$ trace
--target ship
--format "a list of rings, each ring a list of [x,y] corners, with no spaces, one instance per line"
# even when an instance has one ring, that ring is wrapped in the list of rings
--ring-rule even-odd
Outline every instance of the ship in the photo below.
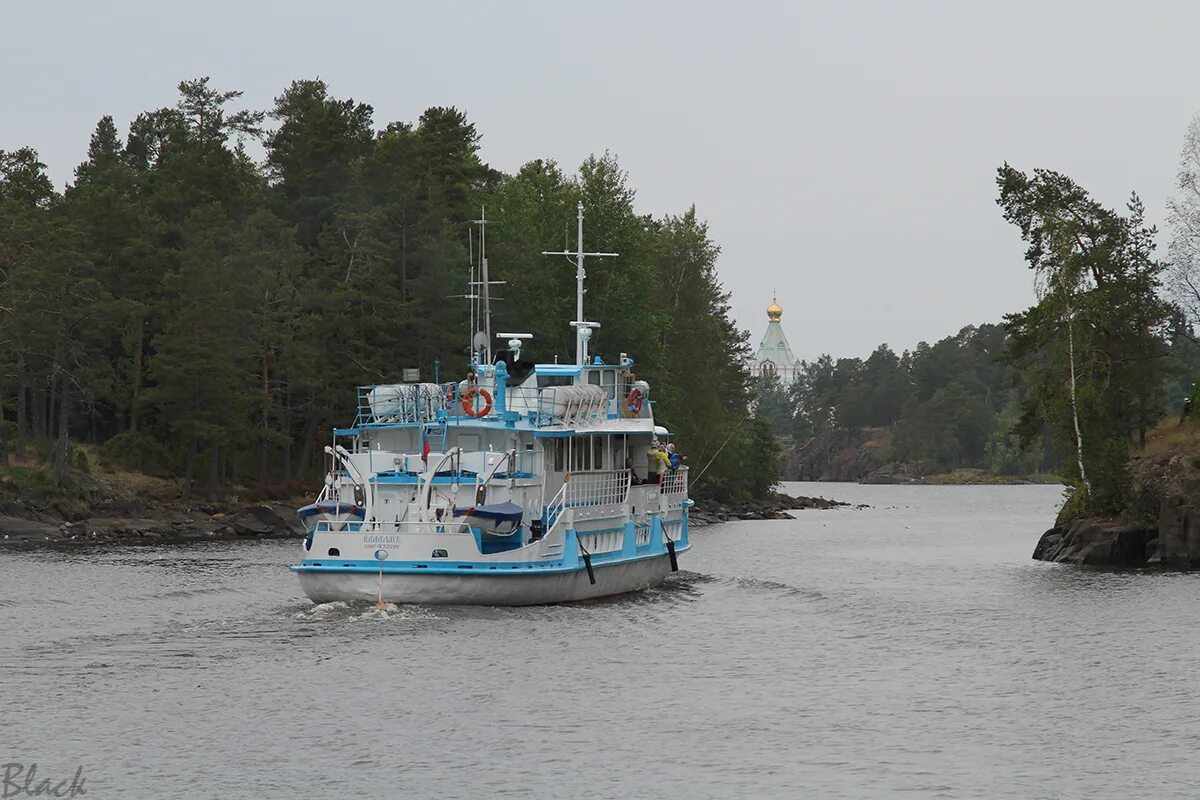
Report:
[[[323,486],[313,502],[298,510],[306,532],[300,562],[290,567],[313,602],[517,606],[574,602],[644,590],[660,584],[679,568],[679,557],[688,550],[688,467],[664,455],[671,433],[655,422],[652,387],[637,375],[635,360],[625,352],[610,360],[589,353],[589,342],[600,323],[584,319],[585,259],[617,255],[583,252],[584,206],[578,204],[576,251],[543,254],[573,258],[576,275],[575,363],[539,362],[529,356],[536,346],[528,332],[491,332],[491,281],[486,254],[486,216],[481,214],[478,263],[471,258],[471,346],[462,380],[421,382],[419,372],[400,383],[357,387],[357,413],[350,427],[333,429]]]

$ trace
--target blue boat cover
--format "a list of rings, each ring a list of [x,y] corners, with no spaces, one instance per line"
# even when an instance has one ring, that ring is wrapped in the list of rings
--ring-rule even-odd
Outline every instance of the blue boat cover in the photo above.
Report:
[[[492,520],[497,522],[518,521],[523,517],[523,509],[517,504],[507,501],[502,503],[487,505],[478,505],[471,507],[454,509],[454,516],[469,516]]]

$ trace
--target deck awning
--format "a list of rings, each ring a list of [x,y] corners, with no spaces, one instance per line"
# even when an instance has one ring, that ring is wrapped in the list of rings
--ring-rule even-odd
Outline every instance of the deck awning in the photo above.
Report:
[[[536,374],[541,376],[562,377],[571,377],[578,376],[581,371],[581,367],[573,364],[538,364],[534,366]]]

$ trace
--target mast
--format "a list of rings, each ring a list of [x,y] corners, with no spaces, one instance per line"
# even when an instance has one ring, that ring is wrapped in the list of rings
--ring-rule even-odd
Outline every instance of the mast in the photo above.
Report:
[[[479,272],[482,291],[482,321],[484,328],[484,346],[485,358],[484,363],[491,364],[492,360],[490,301],[490,284],[488,270],[488,263],[486,255],[486,208],[481,205],[481,216],[478,222],[480,229],[480,268]]]
[[[472,364],[481,363],[490,364],[492,360],[490,303],[490,286],[504,284],[506,281],[491,281],[489,277],[488,262],[486,255],[486,225],[491,223],[486,218],[486,209],[481,205],[481,217],[472,222],[480,227],[480,242],[478,263],[474,260],[473,250],[469,250],[469,288],[467,294],[451,296],[469,299],[471,336],[470,349]],[[469,234],[469,248],[473,248],[473,239]],[[477,330],[477,325],[482,326],[482,330]]]
[[[542,255],[559,255],[567,257],[575,256],[577,285],[577,295],[576,318],[569,323],[577,331],[576,344],[576,365],[583,366],[587,359],[587,344],[593,329],[600,327],[600,323],[586,321],[584,317],[584,301],[586,272],[585,267],[585,257],[617,257],[618,253],[596,252],[583,252],[583,230],[584,208],[582,201],[577,204],[577,250],[573,253],[567,251],[555,252],[543,251]]]

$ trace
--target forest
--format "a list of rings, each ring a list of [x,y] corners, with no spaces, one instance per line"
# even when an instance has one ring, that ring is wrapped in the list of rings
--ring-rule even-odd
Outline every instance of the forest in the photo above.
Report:
[[[689,458],[696,495],[732,500],[761,496],[778,476],[775,439],[754,410],[744,334],[734,326],[715,265],[720,252],[694,208],[658,217],[638,212],[628,176],[611,153],[591,156],[573,173],[550,160],[533,159],[511,175],[492,169],[479,158],[481,133],[454,107],[429,107],[416,122],[376,123],[371,105],[334,96],[322,80],[295,80],[266,111],[244,108],[239,91],[217,89],[203,78],[180,82],[177,104],[140,113],[123,133],[108,115],[99,120],[72,181],[59,192],[33,146],[0,152],[0,462],[8,466],[42,464],[59,484],[92,467],[87,452],[118,468],[179,478],[182,496],[247,487],[300,487],[317,476],[330,429],[354,418],[356,386],[398,381],[405,368],[420,368],[422,380],[457,380],[465,373],[470,335],[467,302],[452,298],[467,291],[473,221],[486,207],[491,278],[505,281],[493,329],[531,331],[535,360],[572,357],[575,270],[541,251],[574,248],[574,213],[579,200],[587,206],[586,249],[620,253],[589,269],[588,317],[602,321],[591,350],[611,360],[627,351],[651,385],[656,414]]]
[[[931,345],[923,342],[898,354],[887,344],[880,344],[866,359],[824,356],[804,363],[796,380],[788,387],[775,378],[760,381],[760,411],[774,432],[799,444],[822,439],[835,448],[850,447],[876,436],[886,440],[882,460],[908,462],[916,469],[931,472],[947,471],[962,467],[981,468],[998,475],[1028,475],[1049,471],[1059,463],[1039,435],[1024,447],[1012,429],[1021,413],[1021,401],[1026,393],[1017,370],[1002,360],[1009,337],[1002,323],[968,327]]]
[[[1200,311],[1200,121],[1189,130],[1180,167],[1179,196],[1170,203],[1171,247],[1166,259],[1155,256],[1157,229],[1146,223],[1143,202],[1132,193],[1123,212],[1104,206],[1068,176],[1044,168],[1025,173],[1005,163],[997,172],[998,206],[1023,239],[1037,302],[1028,309],[1006,315],[1002,323],[970,326],[931,345],[922,342],[898,355],[885,343],[865,359],[824,357],[805,363],[791,386],[760,378],[758,411],[777,435],[816,456],[816,472],[845,449],[873,445],[873,459],[860,468],[898,461],[908,473],[927,474],[972,467],[999,476],[1056,475],[1074,488],[1073,509],[1094,513],[1121,513],[1129,504],[1128,460],[1146,444],[1148,433],[1182,410],[1186,399],[1199,405],[1200,350],[1196,334]]]

